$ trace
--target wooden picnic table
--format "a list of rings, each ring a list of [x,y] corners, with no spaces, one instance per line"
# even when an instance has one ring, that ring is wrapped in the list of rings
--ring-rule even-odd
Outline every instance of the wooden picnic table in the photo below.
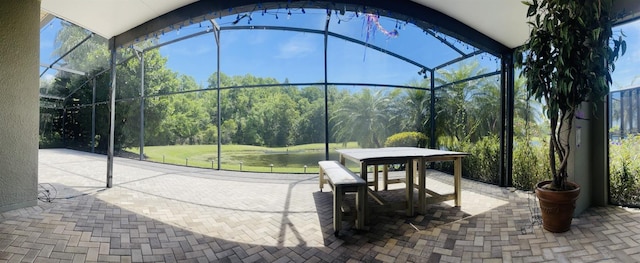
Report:
[[[372,148],[342,149],[336,150],[340,155],[340,161],[344,166],[347,159],[360,164],[360,176],[367,182],[368,166],[375,165],[375,173],[374,175],[377,179],[377,165],[384,165],[385,179],[387,171],[386,166],[394,164],[405,164],[406,176],[405,180],[406,186],[406,200],[402,206],[406,206],[406,212],[408,216],[415,216],[413,196],[413,187],[418,187],[418,212],[422,214],[426,213],[426,194],[428,190],[431,195],[438,195],[425,187],[427,162],[444,161],[454,161],[454,193],[442,196],[438,196],[438,201],[455,199],[455,206],[461,206],[461,187],[462,165],[462,158],[468,155],[469,153],[438,150],[413,147],[386,147],[384,148]],[[398,207],[388,204],[369,188],[367,188],[370,196],[382,206],[388,205],[393,209]],[[414,185],[414,177],[417,169],[418,185]]]

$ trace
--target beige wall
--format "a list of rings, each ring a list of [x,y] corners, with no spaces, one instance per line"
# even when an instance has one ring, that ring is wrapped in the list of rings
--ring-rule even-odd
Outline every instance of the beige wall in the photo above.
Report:
[[[581,189],[580,196],[576,203],[576,209],[573,215],[579,215],[590,206],[591,185],[590,183],[592,175],[589,165],[591,157],[592,148],[598,144],[594,141],[590,140],[591,128],[589,124],[593,121],[575,118],[573,121],[573,128],[570,140],[571,154],[569,157],[568,172],[570,181],[574,182],[580,185]],[[589,104],[584,103],[581,109],[584,117],[591,119],[592,117]]]
[[[39,85],[39,23],[40,1],[36,0],[22,0],[18,1],[0,1],[0,129],[0,212],[37,204],[38,151]]]
[[[608,204],[607,161],[607,147],[608,141],[606,131],[606,110],[604,102],[598,102],[594,111],[594,104],[588,103],[583,103],[581,109],[586,119],[578,119],[574,120],[574,125],[570,140],[572,148],[572,154],[569,158],[569,162],[568,171],[570,176],[569,180],[578,183],[581,187],[581,192],[578,200],[576,203],[576,209],[574,215],[578,215],[588,208],[594,206],[603,206]]]

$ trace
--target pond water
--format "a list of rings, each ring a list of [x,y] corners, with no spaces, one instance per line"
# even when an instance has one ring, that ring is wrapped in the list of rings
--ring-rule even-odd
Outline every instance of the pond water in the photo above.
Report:
[[[272,164],[276,167],[304,167],[305,164],[309,167],[317,167],[318,161],[325,160],[325,153],[320,151],[315,151],[311,152],[288,152],[266,153],[258,155],[245,156],[242,160],[243,164],[249,166],[258,166],[267,167]],[[330,160],[338,160],[339,154],[335,152],[330,152],[329,157]]]

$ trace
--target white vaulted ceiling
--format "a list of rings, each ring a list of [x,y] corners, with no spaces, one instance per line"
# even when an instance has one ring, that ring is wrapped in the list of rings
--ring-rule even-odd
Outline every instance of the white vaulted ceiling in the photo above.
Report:
[[[120,34],[129,30],[152,19],[181,7],[198,1],[196,0],[42,0],[41,5],[42,10],[63,19],[89,30],[107,39]]]
[[[107,39],[119,35],[148,21],[184,6],[197,2],[197,0],[42,0],[41,9],[46,12],[83,27]],[[522,45],[527,38],[529,29],[526,23],[526,6],[519,0],[411,0],[414,2],[436,10],[461,22],[507,47],[512,48]],[[626,20],[635,19],[640,12],[640,6],[636,0],[616,0],[617,9],[627,11]]]
[[[412,0],[415,2],[436,10],[457,20],[466,24],[476,30],[510,48],[514,48],[523,44],[528,37],[529,29],[526,23],[526,15],[527,7],[518,0],[484,0],[480,1],[474,0]]]

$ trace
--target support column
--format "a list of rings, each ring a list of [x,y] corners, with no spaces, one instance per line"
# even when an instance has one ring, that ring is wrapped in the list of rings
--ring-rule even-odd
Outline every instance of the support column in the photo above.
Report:
[[[66,106],[66,104],[63,100],[62,107],[62,129],[61,134],[63,146],[65,147],[67,146],[66,131],[67,114],[68,114]]]
[[[603,101],[591,100],[598,102],[592,103],[583,103],[578,110],[584,118],[575,118],[573,121],[573,127],[569,142],[572,148],[571,153],[568,157],[568,172],[569,176],[568,180],[578,183],[581,187],[581,191],[577,201],[574,216],[580,215],[583,211],[592,206],[603,206],[609,203],[608,149],[606,103]]]
[[[95,145],[96,125],[96,77],[98,76],[93,76],[92,81],[92,115],[91,142],[91,152],[95,154]]]
[[[635,95],[636,107],[633,108],[634,113],[635,111],[636,119],[636,127],[635,132],[636,134],[640,134],[640,89],[635,89]]]
[[[590,198],[591,206],[605,206],[609,204],[609,186],[610,182],[609,173],[609,157],[608,159],[609,146],[607,121],[609,114],[605,111],[608,107],[605,102],[610,100],[604,100],[596,103],[595,111],[592,115],[593,119],[588,122],[590,130],[588,141],[592,143],[589,153],[589,164],[591,192],[588,196]],[[586,196],[582,192],[580,196]]]
[[[2,126],[0,134],[0,212],[37,205],[38,164],[39,98],[39,67],[39,26],[40,0],[22,0],[20,1],[0,1],[0,67],[0,119]]]
[[[620,139],[626,138],[625,133],[625,91],[621,91],[620,94]]]
[[[436,98],[435,97],[435,74],[434,70],[431,70],[430,73],[430,148],[435,150],[436,146],[436,124],[435,120],[436,116],[435,103]]]
[[[141,74],[140,79],[141,77],[140,96],[140,120],[139,153],[139,160],[144,160],[144,148],[145,126],[144,117],[145,97],[145,91],[144,87],[145,81],[145,66],[144,51],[140,53],[140,70]]]
[[[501,98],[500,147],[501,151],[500,152],[499,186],[512,186],[513,162],[513,144],[514,106],[515,102],[514,89],[514,83],[515,79],[513,53],[511,53],[502,55],[501,80]]]
[[[593,124],[598,121],[593,119],[593,113],[591,110],[592,105],[589,103],[583,103],[578,110],[581,116],[585,116],[585,118],[573,118],[573,125],[570,136],[569,143],[571,151],[568,157],[568,162],[567,171],[569,176],[568,180],[576,183],[581,186],[581,191],[576,204],[574,215],[578,215],[591,205],[591,179],[595,172],[591,168],[593,164],[594,149],[598,147],[598,142],[590,140],[593,135],[594,129],[592,129]]]
[[[607,97],[607,116],[611,116],[608,118],[607,117],[608,123],[608,127],[606,128],[611,129],[613,126],[613,100],[614,102],[613,95],[615,93],[611,93],[611,91]]]
[[[108,147],[108,153],[107,174],[106,187],[111,189],[112,185],[113,169],[114,150],[115,128],[115,115],[116,107],[115,109],[116,86],[116,55],[117,53],[115,45],[115,38],[109,39],[109,47],[111,54],[110,58],[111,76],[110,86],[109,93],[109,101],[110,125]]]
[[[212,22],[214,25],[214,33],[216,41],[217,49],[217,59],[216,82],[217,88],[216,86],[217,94],[217,170],[221,170],[221,149],[222,145],[221,136],[222,123],[221,114],[221,82],[220,78],[221,74],[220,69],[220,57],[221,51],[220,42],[221,32],[219,26],[213,20]]]
[[[324,99],[325,113],[324,111],[325,117],[325,160],[329,160],[329,128],[328,95],[328,72],[327,74],[328,67],[327,63],[328,51],[328,30],[330,19],[330,11],[327,11],[327,15],[326,20],[324,38]]]
[[[513,55],[513,50],[512,53],[506,54],[504,57],[504,69],[506,78],[505,80],[505,84],[507,91],[507,99],[506,134],[505,165],[506,169],[505,182],[505,186],[513,186],[513,152],[514,130],[514,119],[515,97],[515,71]]]

